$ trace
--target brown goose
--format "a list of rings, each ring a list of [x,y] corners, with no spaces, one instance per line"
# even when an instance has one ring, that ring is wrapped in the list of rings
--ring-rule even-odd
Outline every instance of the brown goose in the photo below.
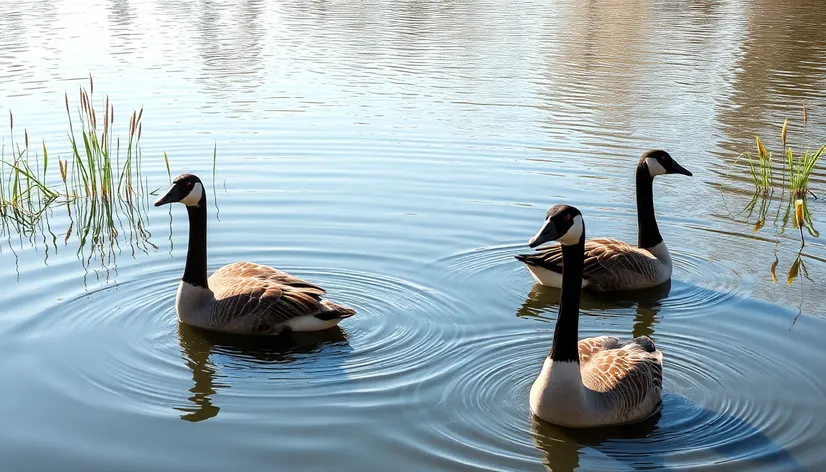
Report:
[[[356,314],[353,310],[323,299],[325,290],[282,271],[252,262],[239,262],[224,266],[207,278],[207,248],[206,193],[200,179],[195,175],[183,174],[175,178],[168,192],[156,202],[155,206],[177,202],[183,203],[187,209],[190,224],[188,249],[185,270],[177,293],[176,308],[180,322],[201,328],[237,334],[276,335],[286,330],[301,331],[316,331],[331,328],[342,320]]]
[[[662,354],[649,337],[641,336],[622,343],[617,337],[601,336],[578,340],[578,319],[585,246],[585,230],[581,213],[576,208],[566,205],[556,205],[549,210],[547,223],[534,239],[542,241],[556,240],[560,242],[562,255],[564,259],[559,310],[551,350],[538,377],[533,384],[530,393],[530,408],[534,414],[545,421],[568,427],[581,428],[625,424],[641,421],[657,412],[661,404],[662,380]]]
[[[583,287],[596,291],[634,290],[652,287],[664,283],[672,277],[672,263],[670,254],[659,232],[655,216],[653,201],[653,178],[658,175],[679,173],[691,177],[692,173],[682,167],[665,151],[653,150],[645,153],[639,161],[636,172],[636,189],[638,220],[638,245],[634,246],[615,239],[605,238],[595,238],[585,242],[585,260],[582,278]],[[525,263],[536,281],[540,284],[557,288],[561,287],[563,258],[561,245],[555,244],[549,247],[537,249],[537,253],[514,256]],[[542,244],[533,238],[529,246],[534,248]]]

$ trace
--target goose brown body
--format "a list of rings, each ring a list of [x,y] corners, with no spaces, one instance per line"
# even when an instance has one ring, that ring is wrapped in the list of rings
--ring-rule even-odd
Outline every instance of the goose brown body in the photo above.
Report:
[[[582,279],[583,286],[595,291],[610,291],[644,289],[661,284],[670,279],[672,271],[672,261],[664,243],[652,249],[644,249],[613,238],[594,238],[585,241],[585,256]],[[536,281],[543,285],[560,286],[561,282],[555,282],[555,277],[561,281],[563,261],[561,245],[554,244],[549,246],[538,248],[535,254],[518,255],[517,259],[528,265]]]
[[[555,240],[561,242],[561,256],[564,260],[559,309],[551,350],[530,390],[530,408],[535,415],[546,421],[563,426],[581,428],[626,424],[641,421],[657,412],[661,404],[662,384],[662,354],[650,338],[643,336],[624,342],[613,336],[598,336],[577,341],[580,298],[582,286],[582,272],[584,263],[585,231],[581,213],[575,208],[564,204],[552,207],[540,232],[531,240],[531,244]]]
[[[635,246],[613,238],[594,238],[585,242],[585,262],[582,275],[582,286],[594,291],[611,291],[644,289],[663,284],[671,278],[673,268],[670,254],[660,234],[655,216],[653,201],[653,180],[655,176],[666,174],[681,174],[691,176],[691,172],[683,168],[663,150],[652,150],[643,154],[638,163],[636,171],[636,189],[638,232],[638,244]],[[535,280],[542,285],[560,288],[562,283],[563,261],[561,244],[554,244],[539,249],[534,253],[514,256],[520,261],[525,263]]]
[[[190,223],[188,247],[185,270],[178,289],[176,309],[180,321],[200,328],[237,334],[262,335],[277,335],[287,330],[300,331],[317,331],[331,328],[344,319],[354,315],[355,311],[324,299],[325,289],[271,267],[250,262],[239,262],[224,266],[207,278],[206,209],[206,196],[200,179],[190,174],[183,174],[175,179],[168,192],[156,202],[156,206],[177,202],[186,205]]]
[[[208,278],[209,287],[214,295],[215,301],[209,313],[199,322],[204,328],[231,332],[268,335],[278,334],[286,329],[293,329],[291,322],[302,317],[315,317],[320,327],[326,324],[336,324],[340,320],[354,315],[355,311],[321,298],[327,292],[319,287],[287,273],[270,267],[250,262],[239,262],[222,267]]]

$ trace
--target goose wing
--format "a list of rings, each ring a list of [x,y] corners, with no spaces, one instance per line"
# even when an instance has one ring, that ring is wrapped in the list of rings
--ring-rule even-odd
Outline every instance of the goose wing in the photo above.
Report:
[[[217,281],[254,278],[294,287],[299,287],[314,291],[320,294],[327,294],[324,289],[285,272],[271,267],[251,262],[239,262],[224,266],[216,271],[210,278],[210,287],[214,281]]]
[[[578,342],[578,349],[580,362],[581,366],[586,364],[598,353],[607,349],[616,349],[622,345],[618,338],[611,336],[599,336],[590,338],[583,339]]]
[[[622,344],[620,348],[605,349],[594,354],[587,363],[581,365],[581,369],[583,384],[589,389],[600,394],[600,398],[603,405],[615,411],[619,418],[629,419],[635,417],[639,411],[653,411],[660,398],[662,387],[662,353],[655,348],[653,342],[646,337],[641,337]]]
[[[218,270],[209,278],[209,284],[216,298],[211,318],[215,324],[220,324],[229,329],[235,327],[240,331],[268,334],[279,331],[283,323],[297,317],[323,314],[323,319],[341,318],[354,314],[352,310],[321,299],[324,290],[299,278],[273,268],[247,262],[228,265]]]
[[[624,286],[633,285],[640,280],[647,281],[656,281],[658,277],[658,261],[652,254],[645,250],[616,239],[606,238],[596,238],[585,241],[584,254],[583,278],[590,282],[589,287],[597,289],[620,288]],[[537,253],[517,256],[517,259],[527,264],[538,266],[558,273],[562,273],[562,254],[561,245],[557,243],[550,246],[537,249]]]

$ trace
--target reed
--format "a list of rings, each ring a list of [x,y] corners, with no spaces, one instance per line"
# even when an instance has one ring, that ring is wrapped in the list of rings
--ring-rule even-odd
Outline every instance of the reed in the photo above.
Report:
[[[770,192],[773,186],[772,153],[766,149],[760,137],[756,137],[756,156],[753,157],[750,152],[746,152],[746,155],[756,192]]]
[[[814,152],[807,150],[802,154],[795,157],[791,147],[786,152],[789,188],[792,198],[797,199],[805,199],[807,195],[812,192],[809,189],[809,179],[816,165],[820,158],[826,150],[826,144]]]
[[[756,193],[772,193],[775,188],[780,186],[783,197],[788,190],[791,200],[804,199],[809,195],[814,195],[809,186],[810,177],[814,171],[821,157],[826,151],[826,145],[822,146],[816,150],[807,149],[801,153],[795,154],[788,141],[789,135],[789,120],[785,119],[781,127],[780,138],[783,158],[776,161],[773,159],[774,153],[766,148],[764,142],[759,136],[755,138],[756,144],[756,153],[745,152],[750,174]],[[804,131],[808,120],[808,112],[805,103],[803,109],[803,125]],[[779,182],[775,175],[779,172],[782,178]]]
[[[148,177],[142,175],[143,157],[141,147],[143,108],[132,111],[125,126],[125,136],[115,133],[115,109],[108,96],[96,100],[93,78],[90,74],[88,86],[79,87],[77,104],[71,104],[68,93],[64,93],[64,106],[68,124],[68,151],[53,162],[55,154],[48,149],[45,140],[30,146],[28,130],[23,129],[23,145],[17,144],[14,114],[9,111],[9,138],[0,137],[0,235],[19,238],[21,243],[27,239],[33,244],[46,244],[44,254],[47,259],[50,245],[57,252],[58,238],[52,231],[49,220],[57,204],[64,209],[69,221],[63,241],[65,246],[74,237],[77,243],[77,256],[87,270],[97,264],[94,274],[109,273],[110,268],[116,268],[115,259],[124,249],[130,251],[132,256],[158,249],[150,240],[151,234],[148,228],[149,197],[158,191],[150,190]],[[217,143],[212,150],[213,182],[216,177]],[[163,152],[164,164],[170,181],[172,172],[169,156]]]
[[[136,192],[145,191],[145,180],[141,178],[141,167],[142,155],[140,147],[143,109],[133,111],[130,115],[125,142],[123,161],[121,166],[121,138],[114,136],[115,110],[108,96],[101,100],[96,109],[93,78],[90,74],[88,88],[80,86],[74,118],[68,93],[64,93],[64,102],[68,123],[69,158],[58,160],[59,180],[52,179],[55,185],[49,185],[50,153],[44,140],[37,149],[30,147],[28,131],[24,130],[23,148],[16,144],[13,112],[9,111],[9,153],[4,142],[0,147],[0,216],[13,216],[19,223],[31,225],[35,216],[41,214],[43,207],[58,199],[69,201],[79,198],[89,198],[103,203],[102,208],[112,208],[111,201],[118,199],[130,199]]]

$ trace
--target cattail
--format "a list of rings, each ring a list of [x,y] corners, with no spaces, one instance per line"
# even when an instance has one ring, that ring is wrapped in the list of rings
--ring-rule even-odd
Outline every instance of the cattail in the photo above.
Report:
[[[108,97],[107,95],[106,100],[104,115],[103,131],[104,139],[107,134],[108,134],[108,130],[110,122],[110,110],[108,101]]]
[[[801,248],[805,245],[805,241],[803,233],[804,219],[804,201],[801,199],[797,199],[795,202],[795,221],[799,228],[801,237]]]
[[[136,115],[134,111],[130,118],[129,129],[129,133],[130,137],[134,135],[134,128]]]
[[[13,131],[13,115],[11,110],[9,110],[10,124],[10,130]]]
[[[143,108],[141,108],[137,116],[136,122],[140,122],[142,116]]]
[[[803,126],[805,127],[806,125],[808,116],[807,115],[807,106],[804,102],[803,107]]]
[[[65,106],[68,114],[70,112],[68,100],[68,96],[67,92],[64,91],[64,96]]]
[[[141,136],[142,127],[142,123],[141,122],[138,126],[137,139],[137,141],[139,141]]]
[[[27,129],[24,129],[24,138],[25,148],[27,149],[29,146],[29,141],[27,131]]]
[[[803,226],[803,200],[798,198],[795,202],[795,221],[798,226]]]
[[[94,87],[92,76],[90,72],[89,76],[90,80],[90,90],[93,95]]]
[[[784,147],[786,146],[787,140],[787,135],[788,119],[785,119],[782,126],[781,135],[781,141]]]
[[[761,158],[765,158],[768,154],[768,152],[763,144],[761,139],[758,136],[756,139],[758,152]]]
[[[59,167],[61,178],[65,185],[67,182],[67,161],[63,160],[59,160]]]

